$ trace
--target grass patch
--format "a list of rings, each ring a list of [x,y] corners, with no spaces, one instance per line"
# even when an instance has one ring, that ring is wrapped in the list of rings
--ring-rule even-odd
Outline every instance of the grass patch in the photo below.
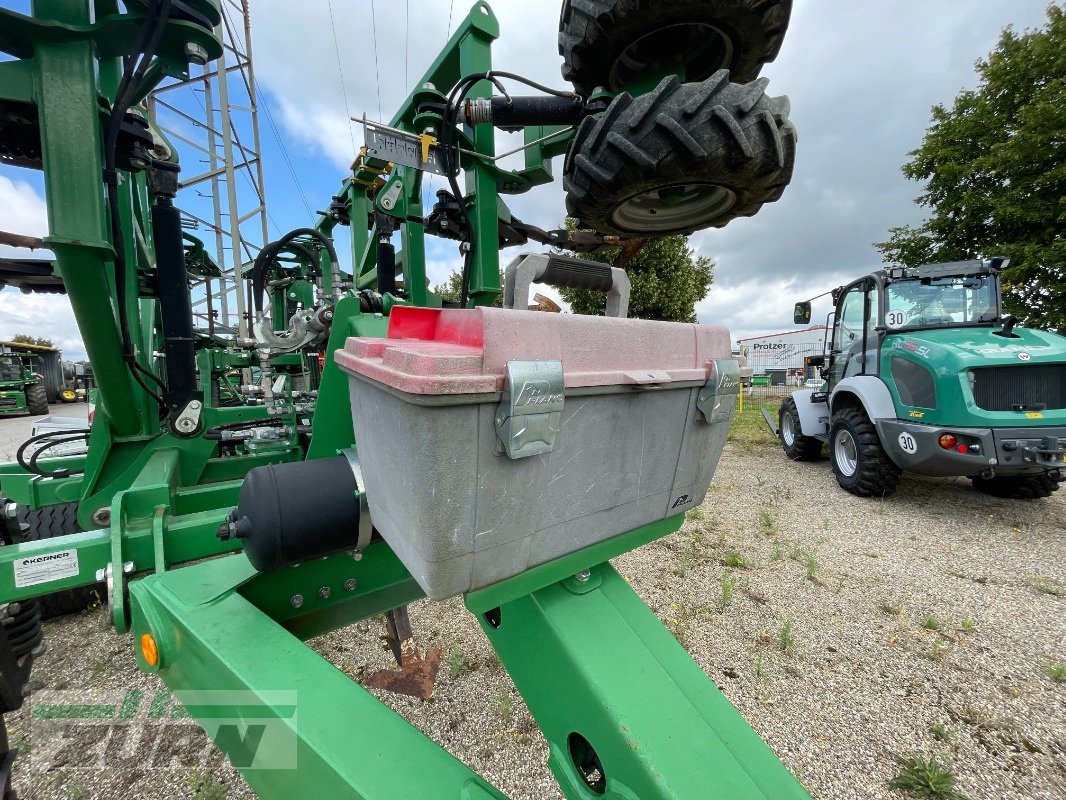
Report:
[[[723,610],[731,603],[734,591],[738,582],[736,576],[731,573],[726,573],[722,575],[720,587],[721,592],[720,597],[720,603]]]
[[[939,631],[942,626],[941,622],[934,616],[930,615],[925,615],[920,621],[920,625],[923,629],[931,631]]]
[[[947,726],[941,723],[934,723],[929,726],[929,731],[933,738],[939,741],[949,741],[951,737],[951,733]]]
[[[901,791],[912,797],[930,800],[962,800],[963,796],[954,790],[955,777],[949,768],[935,759],[911,758],[902,758],[900,762],[899,772],[889,783],[890,787]]]
[[[782,624],[778,632],[777,642],[780,649],[787,654],[791,654],[795,651],[796,641],[793,629],[795,623],[790,619],[786,619]]]
[[[497,691],[494,700],[494,704],[499,715],[505,722],[509,722],[513,719],[514,709],[513,702],[510,693],[507,689],[501,689]]]
[[[943,661],[947,651],[948,647],[947,643],[942,638],[937,637],[932,644],[930,656],[935,661]]]
[[[1044,668],[1047,675],[1053,682],[1058,683],[1066,682],[1066,663],[1049,658],[1045,663]]]
[[[761,533],[767,537],[773,536],[777,529],[777,523],[769,509],[761,508],[758,513],[758,520]]]
[[[766,445],[775,446],[779,445],[779,441],[770,431],[761,414],[762,409],[768,410],[772,419],[777,419],[780,403],[780,399],[769,399],[750,402],[746,398],[743,413],[735,413],[732,420],[728,437],[728,441],[751,445]]]
[[[819,568],[819,564],[813,552],[812,552],[807,555],[805,563],[806,575],[807,579],[813,582],[817,582],[817,575]]]
[[[701,507],[696,507],[689,510],[686,514],[686,519],[694,521],[698,521],[703,519],[703,512]]]
[[[463,653],[457,645],[453,645],[448,648],[446,656],[446,667],[448,676],[451,680],[455,680],[469,672],[471,668]]]
[[[748,563],[745,557],[740,553],[736,551],[728,551],[721,559],[721,565],[732,568],[743,569],[748,567]]]
[[[1041,593],[1053,596],[1062,596],[1066,595],[1066,587],[1061,583],[1046,576],[1037,574],[1031,577],[1029,582],[1032,587]]]
[[[970,618],[964,618],[960,624],[960,630],[965,633],[971,633],[975,630],[976,626],[974,620]]]
[[[186,782],[192,792],[193,800],[225,800],[227,794],[225,786],[207,769],[193,771],[186,778]]]

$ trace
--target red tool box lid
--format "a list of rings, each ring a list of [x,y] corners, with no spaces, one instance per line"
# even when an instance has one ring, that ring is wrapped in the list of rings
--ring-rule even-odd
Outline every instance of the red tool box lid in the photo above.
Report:
[[[349,337],[343,350],[335,352],[336,361],[344,370],[408,393],[426,395],[502,392],[507,361],[562,361],[565,387],[628,385],[706,380],[709,360],[730,356],[729,335],[725,328],[718,326],[479,307],[474,309],[434,309],[398,306],[392,309],[386,338]]]

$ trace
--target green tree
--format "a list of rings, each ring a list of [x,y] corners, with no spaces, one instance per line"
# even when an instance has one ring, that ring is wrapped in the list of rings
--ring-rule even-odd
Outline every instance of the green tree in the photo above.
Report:
[[[1005,308],[1032,326],[1066,330],[1066,147],[1066,10],[1054,4],[1047,9],[1048,22],[1043,28],[1018,34],[1009,27],[1003,31],[996,49],[975,65],[980,77],[978,89],[959,92],[950,110],[939,104],[932,109],[932,120],[921,145],[902,169],[906,178],[927,183],[917,202],[931,210],[931,216],[920,226],[891,227],[888,241],[876,244],[887,261],[907,265],[1003,255],[1011,258],[1011,267],[1004,274]]]
[[[695,304],[705,297],[713,279],[713,262],[708,257],[696,255],[689,247],[687,236],[676,235],[649,241],[625,267],[632,286],[628,316],[634,318],[688,322],[696,322]],[[574,289],[560,289],[561,295],[571,306],[574,313],[603,315],[605,308],[605,299],[602,292]],[[620,248],[610,248],[596,254],[581,254],[581,258],[612,264]]]
[[[22,333],[17,333],[11,337],[10,341],[20,343],[36,345],[47,347],[54,347],[54,342],[53,340],[41,337],[35,337],[31,335]]]

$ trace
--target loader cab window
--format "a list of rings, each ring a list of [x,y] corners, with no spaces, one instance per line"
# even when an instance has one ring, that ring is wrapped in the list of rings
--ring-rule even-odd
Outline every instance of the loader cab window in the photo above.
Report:
[[[847,290],[838,306],[834,325],[830,374],[830,382],[833,386],[844,377],[860,373],[864,340],[866,349],[876,348],[876,328],[877,318],[876,295],[865,282],[856,285]],[[867,373],[874,367],[873,360],[868,358]]]
[[[886,326],[891,329],[910,328],[954,327],[971,324],[988,324],[999,317],[997,281],[992,275],[948,277],[932,279],[907,279],[894,281],[887,287]]]
[[[21,361],[18,357],[6,356],[8,357],[0,356],[0,382],[17,381],[21,381],[23,373]]]

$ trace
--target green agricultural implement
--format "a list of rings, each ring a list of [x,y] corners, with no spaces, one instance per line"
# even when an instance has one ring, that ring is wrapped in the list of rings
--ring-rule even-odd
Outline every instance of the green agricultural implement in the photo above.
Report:
[[[827,441],[834,473],[840,486],[855,495],[881,497],[895,492],[904,471],[929,476],[968,476],[977,490],[1001,497],[1028,499],[1048,497],[1066,480],[1066,337],[1020,326],[1016,317],[1003,315],[999,276],[1009,263],[1003,258],[881,270],[832,290],[833,322],[823,355],[807,357],[807,365],[819,367],[827,383],[821,390],[796,390],[780,407],[777,426],[764,410],[767,423],[780,437],[786,456],[796,460],[818,460]],[[811,301],[796,303],[795,324],[810,323]]]
[[[529,706],[548,743],[550,768],[567,798],[785,800],[807,795],[609,562],[610,558],[677,531],[687,510],[702,501],[725,436],[740,381],[722,328],[526,312],[522,291],[532,280],[604,290],[609,316],[624,317],[629,285],[622,270],[566,256],[638,239],[719,227],[780,197],[791,177],[796,138],[785,98],[768,98],[759,70],[780,48],[792,3],[690,0],[671,4],[566,0],[559,22],[563,73],[578,91],[556,91],[491,66],[497,18],[478,0],[389,123],[363,120],[365,145],[320,222],[268,244],[245,270],[254,305],[254,339],[226,339],[193,331],[188,278],[201,260],[180,229],[176,152],[143,108],[151,88],[221,54],[216,0],[36,0],[31,16],[0,10],[0,90],[0,161],[43,170],[54,262],[85,340],[99,393],[85,456],[47,458],[53,432],[33,457],[0,466],[7,532],[0,554],[0,601],[22,635],[1,648],[4,710],[15,709],[40,639],[38,598],[91,590],[105,595],[116,631],[132,631],[139,665],[165,682],[263,798],[503,798],[502,794],[304,644],[307,639],[386,612],[400,668],[389,686],[426,697],[436,668],[413,649],[405,603],[461,593]],[[562,155],[567,208],[578,230],[545,230],[515,218],[503,199],[553,180],[552,159]],[[464,257],[461,302],[452,304],[427,289],[425,236],[454,240]],[[548,507],[567,523],[547,528],[525,478],[566,469],[563,455],[596,475],[550,482],[563,500]],[[523,132],[523,168],[504,169],[495,153],[495,128]],[[517,257],[500,286],[500,249],[531,243],[555,248],[554,254]],[[18,521],[25,509],[64,516],[66,526],[29,535]],[[432,565],[433,547],[454,545],[430,530],[484,544]],[[350,227],[351,272],[342,271],[332,240],[337,225]],[[460,401],[411,394],[427,385],[474,388]],[[443,175],[448,184],[426,208],[424,174]],[[488,433],[479,438],[457,421],[468,405]],[[585,443],[613,417],[591,412],[599,407],[631,423]],[[503,359],[489,385],[472,364]],[[617,382],[609,386],[599,359],[617,360]],[[525,85],[537,94],[511,95],[504,83]],[[487,309],[504,292],[506,309]]]
[[[45,386],[41,377],[34,373],[28,356],[16,353],[8,353],[0,352],[0,416],[27,414],[40,415],[48,413],[48,401]]]

